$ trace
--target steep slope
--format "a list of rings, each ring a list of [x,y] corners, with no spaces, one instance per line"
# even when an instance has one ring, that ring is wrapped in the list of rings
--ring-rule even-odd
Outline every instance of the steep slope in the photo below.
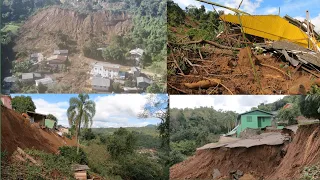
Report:
[[[69,49],[74,48],[77,50],[81,50],[85,43],[92,40],[98,44],[107,44],[112,36],[113,35],[122,35],[128,32],[132,27],[131,16],[125,12],[119,11],[115,12],[103,10],[86,14],[82,14],[74,10],[66,9],[56,6],[55,6],[42,10],[27,20],[21,28],[19,36],[16,41],[15,51],[19,52],[24,51],[38,51],[51,53],[53,49],[65,46]]]
[[[293,177],[300,177],[302,168],[306,166],[313,165],[320,162],[320,128],[319,124],[315,124],[311,125],[300,125],[294,138],[292,142],[288,145],[288,150],[281,163],[276,169],[276,171],[270,175],[267,179],[285,179]]]
[[[286,145],[272,146],[257,146],[249,148],[222,148],[201,150],[197,151],[195,155],[182,162],[175,165],[170,168],[170,179],[211,179],[214,169],[218,169],[221,173],[222,176],[228,176],[231,170],[240,170],[245,173],[254,175],[256,178],[269,179],[287,179],[300,178],[303,167],[313,165],[320,162],[320,128],[319,124],[313,124],[309,125],[300,125],[297,132],[294,136],[292,142]],[[283,156],[284,151],[288,152]]]
[[[31,125],[28,120],[26,120],[23,116],[16,112],[5,107],[1,106],[1,151],[6,151],[11,154],[15,151],[18,146],[23,149],[28,148],[33,148],[47,152],[52,153],[56,153],[60,146],[70,145],[71,146],[76,145],[76,141],[65,138],[60,137],[55,133],[48,130],[44,130],[40,128],[34,124]]]

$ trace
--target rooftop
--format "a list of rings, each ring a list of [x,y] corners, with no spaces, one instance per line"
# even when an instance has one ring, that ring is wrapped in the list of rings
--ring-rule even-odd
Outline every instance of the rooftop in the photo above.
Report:
[[[91,63],[92,66],[101,66],[105,68],[115,69],[119,69],[120,67],[120,65],[108,63],[94,62],[96,63]]]
[[[130,54],[136,55],[138,55],[142,56],[144,52],[144,50],[139,48],[137,48],[132,50],[131,49]]]
[[[45,85],[53,83],[53,82],[52,78],[48,77],[45,78],[36,80],[35,79],[36,84],[43,83],[41,84]]]
[[[110,87],[110,79],[108,79],[100,77],[92,77],[92,80],[91,85],[94,86],[99,86]]]
[[[33,73],[23,73],[22,75],[22,79],[33,79],[34,75]]]
[[[146,82],[146,83],[151,84],[152,82],[153,81],[145,77],[137,77],[137,83]]]
[[[64,54],[68,54],[68,50],[54,50],[54,54],[53,52],[54,55]]]
[[[67,60],[67,56],[59,55],[54,55],[50,57],[46,60],[48,61],[57,60],[63,62],[65,62]]]

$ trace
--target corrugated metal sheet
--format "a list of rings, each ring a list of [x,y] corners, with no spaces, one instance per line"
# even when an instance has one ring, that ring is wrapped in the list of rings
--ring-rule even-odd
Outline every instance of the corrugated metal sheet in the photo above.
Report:
[[[278,15],[241,15],[240,17],[242,26],[245,33],[248,34],[276,41],[281,40],[287,40],[297,44],[304,47],[308,47],[308,35],[303,31]],[[240,24],[238,15],[222,15],[221,18],[224,21],[236,24]],[[320,43],[317,42],[317,45],[320,46]],[[310,47],[312,47],[312,43],[310,43]]]

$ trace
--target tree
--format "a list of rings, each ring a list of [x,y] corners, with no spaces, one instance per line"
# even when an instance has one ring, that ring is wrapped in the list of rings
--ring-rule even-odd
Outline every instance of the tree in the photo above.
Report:
[[[70,98],[69,103],[69,107],[67,111],[67,114],[69,122],[70,128],[74,125],[76,126],[77,148],[77,154],[79,151],[79,145],[80,141],[79,140],[80,130],[81,126],[87,128],[92,126],[92,120],[94,116],[96,111],[95,108],[95,102],[91,100],[89,100],[89,95],[87,94],[79,94],[78,97],[74,97]]]
[[[316,94],[312,94],[314,95],[302,96],[300,98],[300,103],[299,101],[300,109],[301,113],[306,117],[311,118],[320,118],[320,95]]]
[[[46,92],[48,88],[40,82],[38,85],[37,89],[39,93],[45,93]]]
[[[115,131],[113,135],[108,137],[107,142],[107,149],[110,153],[110,154],[113,159],[117,159],[120,156],[124,156],[130,154],[131,154],[134,152],[136,145],[136,137],[132,134],[134,133],[130,132],[124,128],[120,128],[116,131]]]
[[[13,98],[11,102],[12,104],[12,108],[16,111],[20,113],[23,113],[29,111],[35,112],[36,108],[36,107],[30,96],[25,96],[21,95],[23,96],[17,96]]]
[[[284,108],[280,110],[277,116],[278,117],[280,121],[288,121],[288,125],[292,125],[297,123],[297,122],[296,118],[301,114],[299,109],[298,105],[293,105],[293,107],[289,108],[285,108],[284,110]]]

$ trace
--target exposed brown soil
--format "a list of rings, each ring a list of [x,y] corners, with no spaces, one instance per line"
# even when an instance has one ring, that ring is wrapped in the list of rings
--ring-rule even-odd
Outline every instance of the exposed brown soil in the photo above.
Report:
[[[170,168],[170,179],[212,179],[212,174],[214,169],[218,169],[223,177],[228,177],[230,172],[234,170],[241,170],[249,179],[253,177],[257,179],[291,179],[300,178],[303,167],[316,164],[320,161],[320,128],[319,124],[314,124],[312,125],[306,125],[300,126],[292,142],[286,145],[270,146],[265,145],[248,148],[221,148],[201,150],[197,151],[195,155],[182,162],[175,165]],[[283,155],[283,150],[288,150],[284,157]]]
[[[49,130],[45,129],[44,130],[40,128],[36,124],[32,124],[21,115],[18,113],[5,107],[1,106],[1,151],[7,151],[10,155],[19,147],[22,149],[30,148],[34,148],[40,150],[50,153],[56,153],[59,147],[68,145],[72,146],[76,145],[76,141],[64,137],[60,137],[55,133]]]
[[[248,56],[248,52],[246,48],[240,50],[237,55],[233,55],[231,50],[227,50],[215,48],[208,57],[202,60],[199,58],[189,58],[190,62],[196,66],[192,67],[187,65],[189,72],[185,70],[183,76],[174,66],[172,56],[168,56],[168,69],[176,69],[177,74],[168,74],[169,91],[168,89],[169,94],[231,94],[231,92],[234,94],[303,94],[310,90],[312,84],[316,84],[317,80],[309,73],[301,69],[297,70],[287,62],[268,53],[257,55],[251,54],[256,72],[257,77],[256,79],[252,65]],[[208,78],[213,78],[220,79],[222,84],[226,87],[220,86],[215,86],[205,89],[189,89],[183,84],[188,83],[194,83]],[[175,59],[182,64],[181,60]]]
[[[281,163],[276,169],[276,171],[266,178],[269,179],[288,179],[292,177],[299,177],[303,168],[303,167],[316,164],[320,162],[320,124],[314,124],[312,125],[302,125],[298,127],[297,133],[294,138],[292,142],[288,145],[288,150]]]
[[[122,35],[128,32],[132,27],[132,23],[130,15],[126,14],[125,12],[119,13],[113,13],[110,11],[100,11],[87,14],[81,14],[75,11],[54,6],[46,9],[44,9],[28,19],[21,28],[19,36],[15,43],[17,44],[13,49],[17,52],[34,52],[36,51],[44,53],[46,55],[53,52],[53,50],[58,48],[58,44],[62,41],[66,41],[67,45],[71,46],[74,45],[77,50],[82,50],[83,45],[88,41],[93,40],[99,44],[107,44],[112,36],[113,35]],[[65,35],[59,39],[59,34]]]
[[[177,164],[170,168],[170,179],[210,179],[212,176],[213,169],[217,169],[221,172],[222,176],[228,176],[230,171],[235,170],[240,170],[247,173],[257,174],[264,177],[271,173],[274,169],[274,167],[278,166],[281,160],[280,153],[282,146],[262,146],[257,146],[249,148],[222,148],[203,150],[197,151],[195,155],[185,161],[181,163]]]

